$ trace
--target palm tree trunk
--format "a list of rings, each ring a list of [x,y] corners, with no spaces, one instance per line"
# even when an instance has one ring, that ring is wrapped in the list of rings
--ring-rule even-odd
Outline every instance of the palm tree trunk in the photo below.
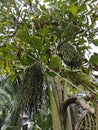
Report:
[[[98,130],[98,99],[96,102],[96,130]]]
[[[72,130],[72,124],[71,119],[70,110],[68,106],[66,121],[66,130]],[[69,83],[65,82],[64,87],[64,102],[67,98],[68,100],[67,90],[68,84]]]
[[[21,108],[18,115],[17,126],[18,127],[17,130],[21,130],[22,124],[23,112],[23,110]]]
[[[57,76],[51,78],[52,89],[51,91],[53,95],[52,96],[53,96],[52,100],[53,100],[55,101],[55,106],[52,105],[54,104],[53,101],[51,103],[51,100],[50,100],[51,106],[51,108],[52,106],[51,111],[58,111],[55,113],[51,113],[54,114],[54,115],[52,115],[52,117],[52,119],[54,119],[53,117],[54,117],[57,118],[57,117],[54,116],[57,115],[55,116],[59,115],[58,116],[59,123],[58,124],[61,126],[59,127],[61,128],[57,129],[56,125],[57,127],[57,123],[54,122],[57,122],[57,120],[55,121],[53,120],[53,129],[54,130],[72,130],[72,126],[71,121],[69,108],[67,111],[63,109],[63,103],[65,99],[66,101],[67,97],[67,83],[65,86],[61,84],[61,79]],[[51,99],[51,96],[50,95],[50,99]]]

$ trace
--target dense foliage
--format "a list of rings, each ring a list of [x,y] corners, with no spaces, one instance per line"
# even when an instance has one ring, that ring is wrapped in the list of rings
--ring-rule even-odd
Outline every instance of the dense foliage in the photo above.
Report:
[[[98,71],[98,56],[97,52],[91,55],[91,45],[98,46],[98,33],[97,31],[98,29],[96,25],[98,21],[98,3],[94,0],[44,0],[41,3],[40,0],[10,0],[6,2],[6,0],[1,0],[0,3],[0,60],[0,90],[2,90],[0,93],[0,120],[2,120],[0,127],[4,124],[5,119],[10,113],[12,118],[15,119],[16,124],[8,123],[8,126],[13,126],[17,127],[16,117],[14,118],[13,112],[16,112],[17,116],[22,109],[29,115],[30,115],[30,119],[34,121],[33,127],[40,129],[46,130],[51,129],[50,103],[49,102],[49,87],[51,90],[51,85],[49,86],[50,79],[58,75],[63,85],[63,81],[68,83],[67,90],[69,95],[77,95],[78,93],[87,94],[86,92],[89,92],[93,98],[93,103],[98,100],[98,96],[97,91],[98,88],[96,80],[96,75],[93,74],[94,71]],[[3,83],[2,77],[6,78],[9,77],[8,87],[2,87],[1,83]],[[31,115],[35,114],[41,112],[33,119]],[[5,114],[2,110],[6,109]],[[46,121],[45,125],[42,124]],[[48,77],[49,83],[47,80]],[[50,98],[51,101],[51,95]]]

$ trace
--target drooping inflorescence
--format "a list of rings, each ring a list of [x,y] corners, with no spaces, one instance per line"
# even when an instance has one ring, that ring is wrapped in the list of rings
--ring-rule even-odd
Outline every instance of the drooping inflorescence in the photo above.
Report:
[[[58,52],[59,50],[59,54],[66,65],[68,65],[71,69],[75,69],[80,67],[82,63],[82,57],[78,50],[70,43],[63,43],[59,48]]]
[[[41,66],[37,63],[35,63],[35,64],[29,67],[25,70],[25,76],[24,74],[23,84],[21,90],[21,97],[22,105],[25,111],[27,111],[30,115],[33,114],[33,115],[37,114],[42,105],[43,91],[43,74]]]

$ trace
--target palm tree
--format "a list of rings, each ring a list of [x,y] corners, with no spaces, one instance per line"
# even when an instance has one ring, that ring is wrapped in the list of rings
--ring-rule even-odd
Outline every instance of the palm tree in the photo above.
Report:
[[[0,127],[2,127],[5,123],[5,128],[4,128],[5,130],[6,126],[13,126],[13,127],[17,125],[17,121],[18,119],[17,114],[18,116],[17,112],[19,111],[19,108],[17,104],[18,104],[17,98],[19,86],[20,82],[17,76],[14,81],[11,83],[9,75],[8,77],[4,77],[6,78],[1,79],[0,84],[0,107],[1,105],[0,110],[1,114],[1,118],[2,122],[1,120],[0,124],[1,122]]]

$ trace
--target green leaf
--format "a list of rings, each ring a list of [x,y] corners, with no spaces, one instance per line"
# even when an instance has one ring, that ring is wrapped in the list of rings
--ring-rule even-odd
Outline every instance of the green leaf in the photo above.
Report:
[[[49,49],[51,44],[48,37],[45,37],[44,40],[44,46],[46,50]]]
[[[4,48],[2,51],[4,58],[6,58],[7,59],[12,57],[12,56],[11,52],[9,48]]]
[[[69,9],[71,13],[75,16],[77,16],[77,13],[80,7],[76,5],[72,5]]]
[[[0,69],[5,66],[5,61],[0,59]]]
[[[83,38],[81,38],[78,40],[78,44],[83,44],[87,41]]]
[[[25,0],[27,4],[31,5],[33,1],[34,0]]]
[[[44,62],[44,63],[48,63],[48,59],[46,55],[42,55],[41,58]]]
[[[87,74],[91,73],[90,72],[90,68],[88,66],[88,68],[83,66],[82,69],[83,72]]]
[[[51,59],[49,65],[50,68],[55,69],[60,68],[62,64],[60,57],[58,55],[54,54]]]
[[[44,47],[40,37],[34,36],[30,39],[32,39],[32,43],[34,48],[41,52],[44,50]]]
[[[49,32],[49,29],[48,28],[44,28],[40,30],[39,33],[43,36],[48,36]]]
[[[11,74],[11,70],[7,59],[6,64],[6,68],[5,66],[6,73],[7,71],[10,75]]]
[[[31,49],[27,51],[26,60],[25,59],[26,64],[30,65],[30,64],[34,63],[36,59],[34,54],[32,50]],[[24,58],[23,59],[24,61]],[[34,59],[35,59],[35,60],[34,61]]]
[[[17,36],[22,43],[25,42],[25,43],[29,43],[30,39],[29,40],[29,35],[25,27],[18,29]]]
[[[96,95],[96,100],[98,100],[98,91]]]
[[[96,40],[93,40],[93,44],[97,46],[98,46],[98,39],[94,39]]]
[[[87,10],[87,7],[85,3],[81,5],[79,9],[79,13],[80,12]]]
[[[93,64],[98,64],[98,55],[92,55],[90,59],[90,62]]]
[[[75,4],[76,2],[76,0],[70,0],[70,4]]]

